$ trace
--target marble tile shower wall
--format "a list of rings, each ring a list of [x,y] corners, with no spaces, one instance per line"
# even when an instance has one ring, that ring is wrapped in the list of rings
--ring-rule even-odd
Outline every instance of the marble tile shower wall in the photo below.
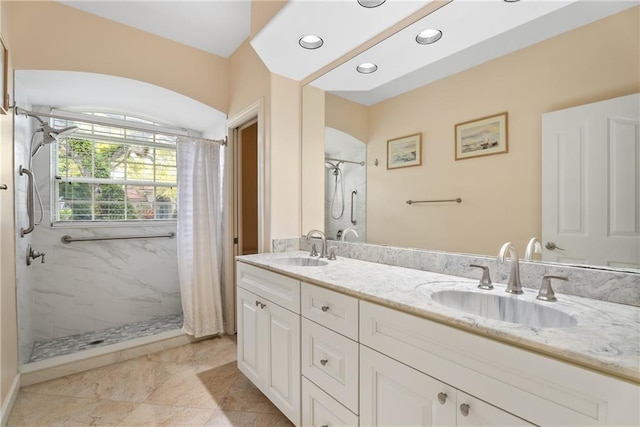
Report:
[[[25,266],[26,239],[21,239],[17,253],[18,280],[26,292],[19,291],[19,305],[25,306],[19,313],[19,338],[21,342],[21,361],[28,357],[34,340],[44,340],[143,321],[156,317],[182,313],[177,268],[177,240],[167,238],[61,243],[61,237],[66,234],[81,237],[110,235],[151,234],[176,232],[176,224],[142,226],[114,225],[102,225],[90,227],[50,226],[50,154],[47,146],[34,157],[33,166],[44,207],[44,220],[29,238],[34,249],[46,253],[46,263],[42,265],[38,259],[29,267]],[[17,210],[26,208],[26,191],[24,196],[18,195],[16,202]],[[31,138],[31,129],[25,132],[27,140]]]
[[[481,273],[476,269],[470,268],[468,264],[479,264],[489,266],[493,282],[506,283],[509,275],[510,263],[498,264],[496,257],[480,256],[376,245],[341,242],[330,242],[338,247],[338,256],[391,265],[479,279]],[[569,282],[555,281],[554,285],[555,292],[629,305],[640,306],[640,274],[606,270],[520,261],[520,270],[522,285],[529,288],[538,289],[543,275],[548,274],[563,275],[569,277]],[[291,239],[278,239],[273,241],[273,252],[283,252],[293,250],[310,250],[310,243],[301,237]]]
[[[351,233],[348,238],[351,241],[365,242],[366,182],[366,167],[355,164],[345,163],[340,165],[345,185],[344,188],[344,212],[340,219],[332,219],[331,214],[331,204],[335,183],[335,177],[330,169],[325,169],[325,217],[327,221],[325,228],[328,238],[335,239],[337,234],[338,230],[344,230],[350,227],[354,227],[360,236],[357,238]],[[366,145],[360,144],[361,146],[343,150],[338,153],[326,153],[328,157],[338,158],[347,160],[358,161],[366,161]],[[354,189],[358,192],[354,197],[354,218],[356,222],[355,226],[351,222],[351,193]],[[342,200],[339,196],[334,211],[336,214],[340,212],[340,204]]]
[[[27,210],[27,177],[19,175],[19,166],[28,167],[29,157],[29,148],[32,129],[31,119],[23,116],[15,116],[14,138],[15,142],[14,146],[15,218],[15,239],[17,263],[16,268],[16,293],[18,320],[18,340],[20,363],[27,363],[34,343],[33,322],[35,316],[33,304],[33,289],[34,281],[31,269],[27,268],[26,263],[21,261],[25,259],[28,245],[33,242],[33,233],[21,238],[20,227],[27,227],[29,222]],[[23,99],[16,99],[18,105],[28,107]]]

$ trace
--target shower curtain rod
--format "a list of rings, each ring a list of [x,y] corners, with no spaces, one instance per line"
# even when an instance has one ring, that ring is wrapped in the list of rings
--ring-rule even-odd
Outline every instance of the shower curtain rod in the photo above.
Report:
[[[362,161],[354,161],[346,160],[335,158],[325,157],[325,160],[331,160],[346,163],[359,164],[357,165],[364,166],[366,162]]]
[[[227,138],[220,140],[216,140],[207,138],[190,136],[166,131],[157,131],[152,129],[133,126],[128,124],[124,125],[119,124],[117,125],[90,118],[66,117],[62,115],[36,112],[29,111],[20,107],[16,106],[15,111],[17,115],[21,115],[21,114],[32,117],[44,117],[65,120],[69,120],[92,124],[104,126],[118,127],[130,130],[146,132],[152,132],[161,135],[179,137],[187,137],[199,140],[217,143],[226,146],[227,144]]]

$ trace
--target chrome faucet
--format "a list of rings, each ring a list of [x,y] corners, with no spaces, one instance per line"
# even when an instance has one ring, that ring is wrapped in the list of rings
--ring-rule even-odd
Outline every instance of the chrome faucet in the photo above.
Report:
[[[523,294],[519,271],[519,262],[517,250],[511,242],[507,242],[502,246],[498,255],[497,260],[501,263],[505,263],[505,256],[508,251],[511,262],[510,274],[505,292],[516,294]]]
[[[41,263],[45,263],[45,252],[35,251],[30,244],[27,248],[26,263],[28,267],[32,264],[32,260],[34,260],[38,258],[41,258]]]
[[[308,232],[306,236],[306,240],[309,240],[312,236],[317,234],[321,237],[322,241],[322,250],[320,256],[320,258],[326,258],[327,256],[327,249],[326,238],[325,234],[321,231],[316,229],[313,229]]]
[[[341,237],[341,241],[345,241],[346,240],[346,236],[350,233],[354,234],[356,238],[359,238],[359,235],[355,228],[351,227],[349,227],[342,232]]]
[[[533,255],[534,253],[538,253],[542,254],[542,246],[540,241],[535,237],[534,237],[529,240],[529,241],[526,247],[524,258],[524,260],[530,261],[533,259]]]

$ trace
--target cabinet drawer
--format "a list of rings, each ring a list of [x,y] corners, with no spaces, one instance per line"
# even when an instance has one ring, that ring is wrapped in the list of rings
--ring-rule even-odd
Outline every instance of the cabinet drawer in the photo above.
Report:
[[[322,427],[329,426],[334,427],[347,426],[351,427],[358,426],[358,416],[354,414],[314,384],[304,377],[302,379],[302,425],[312,427]]]
[[[299,314],[300,312],[300,281],[266,270],[247,264],[241,262],[237,262],[237,272],[236,276],[237,286],[241,287],[250,291],[259,296],[267,299],[287,309]]]
[[[302,323],[302,374],[340,402],[354,413],[358,414],[358,344],[353,341],[322,326],[303,318]]]
[[[301,308],[303,316],[354,340],[358,340],[358,301],[356,298],[317,286],[306,283],[302,283],[302,287]]]

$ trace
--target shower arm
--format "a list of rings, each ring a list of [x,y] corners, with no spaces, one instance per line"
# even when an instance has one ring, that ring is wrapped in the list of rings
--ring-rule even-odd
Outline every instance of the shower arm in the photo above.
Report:
[[[336,158],[325,157],[325,160],[335,161],[345,163],[357,164],[361,166],[365,166],[365,162],[363,161],[356,161],[344,160]]]

